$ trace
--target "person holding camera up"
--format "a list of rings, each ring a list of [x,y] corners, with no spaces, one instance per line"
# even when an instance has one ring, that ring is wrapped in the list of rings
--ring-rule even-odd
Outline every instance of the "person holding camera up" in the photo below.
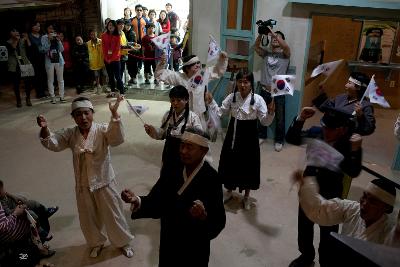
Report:
[[[43,53],[45,53],[45,65],[47,76],[48,88],[51,98],[51,103],[56,104],[54,89],[54,69],[56,72],[59,90],[60,102],[65,104],[64,93],[64,81],[63,77],[64,65],[65,62],[61,53],[65,50],[61,42],[59,35],[55,32],[52,24],[49,24],[46,28],[47,34],[42,36],[41,43],[41,48]]]
[[[275,75],[282,75],[286,74],[289,65],[290,57],[290,49],[287,43],[286,43],[284,34],[279,31],[273,32],[271,26],[272,28],[274,20],[269,20],[265,22],[257,23],[259,26],[259,34],[254,45],[254,49],[257,54],[264,59],[262,70],[260,95],[264,98],[265,101],[268,105],[271,101],[275,101],[275,118],[276,122],[275,135],[275,150],[279,152],[282,150],[285,134],[285,96],[283,95],[274,97],[272,100],[270,91],[271,89],[272,77]],[[267,139],[267,126],[259,125],[259,143],[262,144]],[[263,44],[264,37],[269,38],[272,40],[268,42],[266,48]]]

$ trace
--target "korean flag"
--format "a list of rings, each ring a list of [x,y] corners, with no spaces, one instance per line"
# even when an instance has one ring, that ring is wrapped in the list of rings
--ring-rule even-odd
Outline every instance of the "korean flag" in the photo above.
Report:
[[[293,95],[295,76],[291,75],[276,75],[272,77],[271,91],[271,95],[272,97],[276,96],[290,94],[288,95]]]

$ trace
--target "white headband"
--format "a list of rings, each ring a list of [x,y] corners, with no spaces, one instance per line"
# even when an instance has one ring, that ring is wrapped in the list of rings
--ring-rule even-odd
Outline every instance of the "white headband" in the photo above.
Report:
[[[208,148],[208,139],[204,137],[197,134],[191,133],[186,131],[182,134],[181,139],[183,141],[184,141],[199,145],[200,146]]]
[[[396,197],[374,184],[370,182],[367,187],[365,191],[366,191],[370,193],[383,202],[391,206],[394,206],[395,200]]]
[[[188,61],[186,62],[181,66],[186,66],[194,64],[199,61],[200,61],[198,57],[196,56],[192,58]]]
[[[93,109],[93,104],[88,100],[80,100],[82,101],[78,101],[72,102],[71,107],[71,111],[72,113],[75,109],[80,108],[89,108],[93,110],[94,108]]]
[[[348,80],[359,86],[366,86],[368,85],[364,84],[360,81],[350,76]]]

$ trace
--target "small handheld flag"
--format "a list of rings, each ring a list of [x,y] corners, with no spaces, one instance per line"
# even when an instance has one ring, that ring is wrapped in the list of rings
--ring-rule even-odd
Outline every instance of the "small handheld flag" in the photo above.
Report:
[[[286,94],[293,95],[294,86],[295,76],[291,75],[275,75],[272,77],[271,92],[271,96],[275,96],[284,95]]]
[[[209,74],[207,70],[205,69],[199,69],[189,80],[188,82],[189,88],[194,89],[198,87],[198,86],[207,85],[208,83],[209,78]]]
[[[211,35],[209,36],[210,38],[208,51],[207,62],[209,62],[213,60],[218,57],[221,51],[221,49],[214,38]]]
[[[312,72],[311,76],[312,78],[317,76],[322,73],[326,75],[326,76],[330,76],[340,64],[343,60],[344,59],[341,59],[336,61],[324,63],[320,65],[317,66]]]
[[[364,95],[365,95],[368,93],[369,98],[371,103],[375,103],[381,106],[386,108],[390,108],[390,105],[384,97],[383,93],[382,92],[375,81],[374,77],[376,76],[374,75],[373,75],[368,86]]]
[[[328,169],[332,171],[340,171],[340,163],[343,161],[344,157],[343,155],[331,146],[324,142],[320,140],[315,139],[311,139],[307,142],[306,155],[306,162],[307,166],[311,166],[324,168]]]
[[[170,43],[170,33],[166,33],[168,34],[163,34],[152,39],[150,40],[161,50],[167,49]]]
[[[134,114],[140,119],[143,124],[145,124],[145,123],[141,117],[140,115],[142,115],[147,109],[148,111],[148,107],[142,106],[135,106],[131,105],[131,104],[127,98],[126,100],[127,106],[129,113]]]

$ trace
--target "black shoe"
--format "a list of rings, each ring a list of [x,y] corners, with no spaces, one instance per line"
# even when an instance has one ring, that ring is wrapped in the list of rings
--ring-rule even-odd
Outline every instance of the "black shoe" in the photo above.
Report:
[[[313,259],[305,257],[304,255],[300,255],[299,257],[292,261],[289,265],[289,267],[310,267],[314,266],[314,262]]]
[[[48,218],[52,216],[52,215],[58,211],[59,207],[57,206],[53,207],[51,207],[47,208],[47,216]]]

